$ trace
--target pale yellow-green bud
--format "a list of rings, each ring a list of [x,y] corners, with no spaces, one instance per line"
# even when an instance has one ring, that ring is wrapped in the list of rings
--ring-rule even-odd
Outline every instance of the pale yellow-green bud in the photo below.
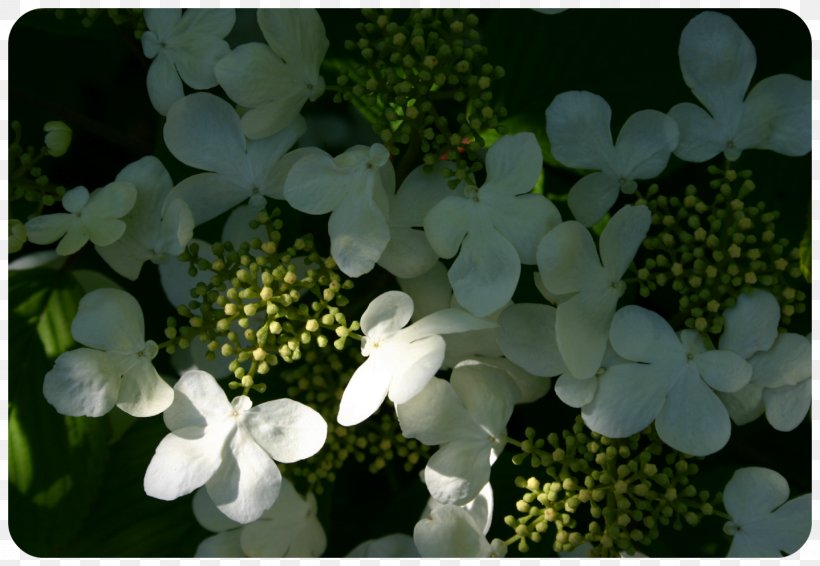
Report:
[[[72,138],[72,130],[64,122],[58,121],[50,121],[45,124],[43,129],[46,134],[44,142],[47,149],[48,154],[54,157],[59,157],[65,154],[69,148]]]

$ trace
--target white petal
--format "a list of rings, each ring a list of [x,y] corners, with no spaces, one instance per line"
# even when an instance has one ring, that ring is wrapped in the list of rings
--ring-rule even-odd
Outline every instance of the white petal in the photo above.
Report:
[[[226,41],[216,37],[201,36],[187,40],[184,46],[168,52],[172,58],[181,79],[193,89],[202,90],[213,88],[218,84],[213,70],[218,60],[230,52],[230,47]]]
[[[723,125],[719,123],[700,107],[690,103],[681,103],[670,109],[669,114],[677,123],[679,132],[679,143],[674,153],[679,159],[690,162],[702,162],[707,161],[724,151],[728,142],[732,139],[733,133],[726,130]]]
[[[370,356],[354,373],[343,394],[337,418],[337,422],[343,426],[353,426],[363,421],[376,412],[384,401],[391,381],[396,370],[390,352],[382,348]]]
[[[208,271],[199,271],[195,277],[191,277],[188,273],[188,263],[180,261],[176,258],[168,258],[166,262],[161,262],[158,266],[162,287],[170,303],[174,306],[185,304],[192,300],[190,292],[198,282],[207,282],[210,278]],[[199,244],[200,250],[200,256],[212,262],[215,258],[211,252],[209,243],[196,239],[191,242]]]
[[[590,226],[602,218],[610,209],[618,198],[620,184],[619,179],[607,172],[596,172],[585,176],[573,185],[568,196],[568,205],[575,219],[586,226]]]
[[[496,367],[504,371],[509,378],[513,381],[519,392],[516,403],[520,404],[533,402],[543,397],[549,390],[551,383],[550,379],[533,375],[524,370],[506,358],[498,357],[487,357],[476,355],[474,357],[475,361]]]
[[[302,88],[296,88],[271,101],[269,101],[244,113],[241,121],[243,134],[249,139],[256,140],[273,135],[289,127],[295,122],[300,120],[300,112],[307,99]]]
[[[168,9],[147,9],[143,12],[147,28],[155,33],[159,37],[163,39],[167,38],[172,34],[174,27],[180,20],[182,13],[179,8],[170,8]]]
[[[43,394],[47,402],[53,406],[60,414],[72,416],[86,416],[97,417],[108,413],[115,405],[118,397],[121,382],[122,368],[118,356],[85,348],[82,348],[60,354],[54,366],[45,376],[43,384]]]
[[[269,47],[261,43],[252,42],[240,45],[218,61],[214,69],[217,80],[231,100],[246,108],[255,108],[272,100],[285,99],[297,88],[292,73],[279,57],[272,52]]]
[[[485,165],[487,172],[486,183],[480,188],[480,195],[513,196],[531,192],[542,171],[543,160],[540,147],[534,134],[526,132],[504,136],[491,146],[486,155]]]
[[[361,182],[361,176],[351,172],[341,169],[327,153],[316,153],[312,152],[300,157],[292,166],[285,182],[284,191],[284,196],[288,203],[296,209],[309,214],[325,214],[332,211],[341,205],[345,198],[350,198]]]
[[[531,265],[536,263],[536,253],[539,243],[544,235],[558,225],[561,221],[560,214],[554,204],[541,195],[529,194],[511,198],[505,195],[498,196],[490,195],[482,198],[482,205],[489,208],[488,214],[492,219],[494,227],[508,240],[514,245],[522,263]]]
[[[237,248],[244,242],[249,242],[255,238],[259,238],[263,242],[268,241],[267,231],[264,226],[260,225],[255,229],[250,228],[250,223],[255,220],[260,210],[250,205],[239,205],[231,211],[223,227],[221,242],[232,242]]]
[[[708,385],[717,390],[725,392],[736,392],[749,383],[752,376],[752,366],[735,353],[728,351],[712,350],[695,355],[695,362],[702,378]]]
[[[489,329],[498,326],[495,322],[474,316],[461,309],[449,308],[428,315],[402,330],[397,337],[404,341],[409,342],[433,335],[442,335]]]
[[[639,362],[661,362],[682,363],[684,358],[683,346],[667,321],[656,313],[647,309],[633,305],[629,305],[620,309],[615,313],[610,330],[610,343],[617,354],[627,360]]]
[[[482,440],[472,440],[470,441],[455,441],[445,444],[430,458],[424,471],[425,483],[432,497],[441,503],[461,505],[473,499],[490,478],[490,457],[491,447],[488,441]]]
[[[72,225],[76,222],[75,218],[72,214],[62,213],[56,213],[35,217],[25,223],[26,238],[34,244],[45,245],[50,244],[63,237]]]
[[[474,421],[488,434],[493,435],[503,446],[507,423],[511,415],[518,396],[517,391],[512,381],[504,371],[492,366],[468,360],[456,366],[451,375],[451,384]]]
[[[417,320],[431,313],[448,308],[451,303],[452,292],[447,277],[447,268],[440,262],[435,262],[427,272],[416,277],[408,279],[399,278],[398,282],[401,289],[412,297],[415,306],[413,319]]]
[[[738,296],[736,303],[732,308],[726,310],[723,315],[725,320],[724,329],[719,342],[719,349],[732,351],[746,359],[750,358],[755,352],[769,350],[772,346],[778,334],[777,330],[780,314],[780,306],[775,297],[767,291],[756,289],[749,293],[743,293]]]
[[[808,379],[799,384],[763,390],[763,400],[765,407],[767,420],[775,430],[786,432],[793,430],[802,423],[808,413],[811,406],[811,380]]]
[[[190,207],[181,199],[171,199],[163,215],[156,239],[154,249],[155,253],[179,256],[192,238],[195,221]],[[154,258],[156,263],[164,258]]]
[[[257,519],[274,503],[278,495],[282,478],[276,464],[264,450],[255,442],[251,436],[240,427],[232,437],[228,445],[222,451],[222,463],[206,484],[208,494],[221,512],[231,519],[240,523],[248,523]]]
[[[80,237],[83,246],[89,240],[96,245],[103,246],[109,245],[119,240],[125,233],[127,226],[125,222],[117,219],[105,218],[94,218],[90,215],[82,218],[82,230],[85,234]],[[73,229],[70,229],[66,236],[58,247],[58,254],[62,251],[62,255],[69,255],[68,250],[64,249],[72,235]],[[79,249],[75,243],[68,247]]]
[[[424,218],[429,211],[440,201],[454,192],[449,188],[447,179],[442,173],[443,165],[438,165],[430,172],[426,166],[417,167],[407,176],[396,193],[391,205],[391,211],[390,222],[391,226],[412,227],[418,227],[423,226]]]
[[[118,180],[94,191],[82,212],[84,221],[105,219],[120,218],[126,215],[132,210],[136,202],[138,192],[136,187],[130,182]]]
[[[400,350],[396,351],[393,358],[396,369],[388,390],[388,396],[395,404],[407,402],[424,389],[429,381],[441,367],[443,362],[445,349],[445,342],[439,335],[433,335],[402,345]]]
[[[315,147],[301,147],[292,150],[282,155],[267,172],[262,187],[262,191],[265,196],[279,200],[285,200],[285,188],[286,180],[295,164],[303,158],[309,155],[323,155],[326,153]],[[297,120],[295,124],[303,123],[303,121]],[[255,157],[251,156],[252,162],[255,162]],[[304,178],[309,180],[308,175]]]
[[[64,256],[72,255],[77,252],[88,242],[89,238],[86,224],[82,219],[78,219],[67,225],[67,231],[58,244],[56,250],[57,254]],[[121,229],[120,234],[124,232],[125,228],[125,224],[121,222]]]
[[[151,252],[140,244],[136,239],[128,236],[128,231],[126,235],[118,241],[108,246],[96,246],[95,249],[105,262],[116,272],[122,276],[132,281],[136,281],[139,276],[144,262],[149,260],[152,256]]]
[[[412,537],[403,533],[395,533],[375,539],[370,539],[358,545],[346,555],[346,558],[378,558],[401,557],[418,557],[419,555],[414,543]]]
[[[602,263],[612,281],[619,281],[628,268],[646,236],[651,224],[651,215],[648,208],[643,205],[634,206],[626,205],[617,211],[607,224],[600,236],[599,249]]]
[[[276,10],[260,9],[257,13],[257,22],[268,44],[272,50],[290,65],[298,67],[305,66],[317,72],[329,45],[324,27],[318,12],[312,9],[280,9]]]
[[[419,394],[405,402],[396,405],[396,411],[403,435],[408,438],[414,438],[426,445],[437,445],[460,439],[483,438],[481,431],[468,413],[452,386],[445,380],[433,377]]]
[[[465,197],[451,195],[444,198],[430,210],[424,218],[424,225],[425,233],[431,246],[438,256],[447,259],[453,257],[458,251],[467,233],[470,223],[470,216],[474,206]]]
[[[62,200],[62,204],[65,210],[75,214],[81,211],[88,204],[90,197],[90,193],[85,187],[79,186],[66,192]]]
[[[716,12],[703,12],[692,19],[681,33],[679,52],[681,68],[684,80],[704,106],[718,119],[731,123],[741,109],[743,98],[748,88],[756,66],[756,56],[754,47],[750,40],[730,17]]]
[[[726,407],[729,413],[731,420],[737,425],[743,425],[753,421],[763,414],[765,410],[762,398],[764,388],[752,382],[735,393],[724,393],[718,392],[719,397]]]
[[[149,67],[146,78],[146,84],[149,98],[154,109],[163,116],[167,114],[174,103],[183,98],[184,94],[183,84],[171,60],[166,53],[160,52]]]
[[[432,249],[423,231],[410,228],[398,228],[391,225],[390,232],[390,241],[378,261],[379,265],[398,278],[407,279],[417,277],[429,271],[438,260],[438,256]]]
[[[767,387],[777,387],[796,384],[811,377],[811,342],[806,338],[795,333],[780,334],[770,350],[757,354],[749,360],[754,369],[754,382]]]
[[[789,156],[803,156],[811,150],[811,131],[810,127],[811,117],[811,82],[792,75],[779,74],[762,80],[752,89],[745,102],[744,115],[744,126],[750,124],[759,136],[752,136],[747,139],[742,131],[738,138],[738,145],[762,149],[768,149]]]
[[[783,552],[788,555],[797,551],[808,540],[812,527],[811,494],[805,494],[788,501],[774,512],[762,526],[765,531]]]
[[[252,408],[246,415],[242,424],[258,444],[267,451],[274,460],[284,463],[290,463],[308,458],[320,450],[324,444],[327,434],[327,424],[318,412],[298,402],[285,398],[266,402]]]
[[[738,468],[724,488],[723,502],[727,511],[734,521],[740,524],[766,516],[785,502],[789,496],[789,488],[786,479],[780,474],[771,469],[756,467]]]
[[[370,339],[381,340],[394,334],[408,323],[413,313],[413,301],[408,294],[398,291],[388,291],[372,300],[361,317],[360,323],[363,333]]]
[[[252,177],[254,181],[254,186],[267,196],[275,196],[273,188],[276,181],[276,168],[281,158],[296,142],[305,133],[306,125],[304,119],[299,115],[289,126],[273,135],[265,138],[252,140],[247,143],[247,150],[248,160],[252,170]],[[284,198],[280,194],[279,199]]]
[[[558,349],[569,372],[576,378],[585,379],[593,376],[601,366],[607,347],[610,328],[618,298],[617,290],[610,288],[597,292],[582,292],[557,307],[555,332]]]
[[[382,254],[390,239],[390,231],[383,211],[375,201],[368,199],[361,201],[348,199],[341,202],[331,215],[328,224],[328,230],[331,240],[331,254],[342,272],[351,277],[358,277],[371,271]]]
[[[145,347],[143,314],[140,306],[136,299],[126,292],[116,289],[99,289],[87,294],[80,301],[77,313],[71,325],[72,336],[79,342],[87,346],[102,350],[132,354],[140,351]]]
[[[462,306],[473,314],[480,317],[488,315],[504,306],[512,297],[519,279],[521,266],[517,252],[512,244],[492,227],[487,226],[484,230],[471,230],[464,240],[459,255],[451,266],[448,275],[455,297]]]
[[[234,26],[236,18],[235,9],[187,9],[175,29],[177,37],[182,37],[186,39],[205,36],[224,37],[228,35]]]
[[[233,410],[224,392],[213,377],[205,372],[196,370],[183,374],[174,386],[174,399],[172,404],[163,414],[163,418],[166,425],[170,430],[175,431],[182,428],[195,427],[202,428],[224,422],[231,418]]]
[[[726,408],[717,396],[694,371],[688,371],[669,392],[667,400],[654,422],[659,436],[664,443],[681,452],[695,456],[704,456],[715,453],[724,447],[729,439],[731,431],[731,422]]]
[[[582,408],[582,417],[587,427],[605,436],[616,438],[625,438],[641,431],[651,424],[663,406],[668,390],[678,376],[664,368],[641,364],[623,364],[610,367],[599,380],[595,400]]]
[[[124,412],[137,417],[146,417],[156,415],[166,410],[172,403],[174,396],[174,391],[159,375],[147,357],[142,357],[124,374],[117,405]]]
[[[219,510],[208,495],[206,489],[202,488],[196,491],[192,500],[192,507],[194,515],[198,523],[203,527],[213,532],[218,532],[236,528],[242,525],[230,519]]]
[[[192,214],[196,225],[202,224],[228,211],[251,196],[251,190],[249,186],[239,184],[227,177],[214,173],[200,173],[187,178],[176,185],[169,195],[169,199],[181,199],[187,204]]]
[[[226,101],[208,93],[195,93],[185,97],[173,105],[169,111],[163,133],[166,144],[173,155],[185,164],[198,169],[219,173],[235,183],[246,186],[250,181],[250,172],[245,152],[246,143],[240,127],[240,119],[235,110]]]
[[[460,507],[449,505],[432,510],[431,519],[422,519],[414,527],[413,539],[421,557],[430,557],[441,558],[448,557],[465,558],[490,556],[492,549],[478,526],[474,522],[467,511]]]
[[[597,289],[608,285],[590,232],[575,220],[562,223],[550,231],[541,241],[538,247],[537,260],[540,276],[544,286],[551,294],[560,295],[578,292],[582,289]]]
[[[650,179],[658,176],[665,168],[672,153],[678,145],[679,135],[676,122],[666,114],[655,110],[643,110],[631,115],[624,124],[618,136],[615,146],[618,169],[616,173],[628,180],[641,179]]]
[[[240,530],[235,530],[222,532],[207,538],[200,543],[197,548],[194,557],[199,558],[232,558],[230,557],[243,558],[246,556],[240,544]]]
[[[602,97],[586,91],[570,91],[557,95],[546,110],[547,132],[553,156],[564,165],[575,168],[602,170],[611,170],[610,163],[614,157],[614,149],[610,128],[611,110],[608,104]]]
[[[592,402],[596,394],[598,379],[577,379],[568,374],[564,374],[558,378],[555,384],[555,391],[557,396],[566,404],[571,407],[580,408]]]

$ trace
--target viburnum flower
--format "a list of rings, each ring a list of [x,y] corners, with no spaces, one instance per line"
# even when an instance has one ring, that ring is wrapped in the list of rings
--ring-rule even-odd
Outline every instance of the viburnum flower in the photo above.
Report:
[[[245,525],[235,522],[220,512],[208,495],[206,489],[200,488],[193,497],[193,512],[200,525],[216,534],[202,541],[198,547],[194,557],[255,557],[259,558],[284,557],[307,558],[320,556],[326,548],[327,539],[321,523],[316,516],[317,504],[315,496],[310,492],[303,498],[288,479],[283,478],[278,498],[271,507],[256,520]]]
[[[621,129],[616,142],[612,143],[610,106],[601,96],[586,91],[570,91],[557,95],[546,110],[547,132],[553,156],[566,167],[596,171],[579,180],[569,191],[568,204],[576,220],[587,226],[594,224],[613,206],[620,191],[632,195],[637,188],[636,180],[652,179],[664,170],[673,151],[678,144],[678,129],[674,121],[664,113],[654,110],[642,110],[630,116]]]
[[[143,11],[147,29],[141,37],[143,51],[146,57],[153,60],[147,74],[147,86],[149,98],[156,111],[165,116],[172,104],[184,96],[183,81],[194,89],[203,90],[217,86],[214,67],[218,59],[228,54],[230,48],[223,38],[228,35],[235,23],[235,9],[188,9],[184,13],[178,8],[168,9],[147,9]]]
[[[66,192],[62,199],[62,205],[67,212],[44,215],[33,218],[25,224],[28,240],[36,244],[46,245],[60,240],[56,250],[59,255],[72,255],[81,249],[89,240],[96,245],[104,246],[112,244],[122,237],[126,229],[126,223],[120,219],[131,210],[136,202],[137,190],[133,184],[123,181],[115,181],[91,193],[84,187],[80,186]]]
[[[811,82],[789,74],[779,74],[761,80],[747,94],[757,63],[754,45],[736,23],[728,16],[715,12],[703,12],[691,20],[682,32],[679,49],[680,65],[684,80],[705,109],[690,103],[677,104],[668,113],[678,124],[681,139],[674,155],[685,161],[700,162],[707,161],[722,152],[729,161],[737,161],[745,149],[767,149],[789,156],[805,155],[811,148]]]
[[[380,143],[370,147],[356,146],[334,158],[324,152],[306,154],[293,164],[285,182],[284,196],[288,203],[299,211],[315,215],[331,213],[328,223],[328,231],[331,241],[331,255],[343,273],[351,277],[358,277],[372,270],[382,255],[390,239],[388,195],[395,190],[395,180],[388,150]]]
[[[170,176],[160,161],[155,156],[147,156],[125,167],[118,175],[116,180],[130,183],[136,187],[137,197],[133,209],[121,219],[126,223],[125,233],[118,241],[107,246],[96,246],[97,253],[119,274],[131,280],[137,280],[145,260],[160,263],[181,254],[193,235],[194,219],[189,207],[182,199],[168,199],[173,184]]]
[[[734,538],[728,553],[728,557],[763,558],[777,558],[794,553],[807,541],[812,527],[811,494],[806,494],[789,500],[789,484],[782,475],[770,469],[758,467],[738,468],[723,491],[723,504],[732,519],[724,525],[724,532]]]
[[[342,426],[352,426],[361,422],[377,411],[387,396],[396,404],[407,402],[421,391],[442,365],[445,351],[445,343],[441,335],[492,327],[494,323],[483,320],[456,309],[445,309],[429,315],[406,327],[413,313],[413,300],[406,294],[399,291],[389,291],[373,299],[361,317],[361,329],[365,335],[362,341],[362,354],[368,358],[354,373],[343,394],[337,419]]]
[[[537,258],[540,277],[545,288],[553,295],[571,296],[557,305],[555,333],[557,345],[566,366],[573,376],[580,379],[589,378],[599,369],[607,347],[610,325],[619,299],[626,290],[626,284],[621,279],[631,263],[635,254],[646,236],[651,223],[651,215],[647,207],[626,205],[615,213],[602,232],[597,251],[591,233],[581,224],[574,221],[564,222],[549,232],[539,244]]]
[[[541,148],[532,133],[522,133],[503,137],[488,150],[485,163],[487,178],[481,188],[463,185],[459,194],[451,194],[434,206],[424,219],[425,233],[434,251],[442,258],[457,256],[449,270],[448,276],[456,298],[461,305],[476,316],[485,316],[501,308],[511,299],[519,280],[521,264],[534,264],[537,245],[543,235],[560,222],[560,215],[556,207],[542,195],[529,194],[542,170]]]
[[[476,497],[481,489],[489,480],[491,466],[506,445],[506,426],[518,397],[517,388],[504,372],[492,366],[471,361],[466,361],[456,366],[449,381],[434,377],[419,394],[407,401],[396,405],[396,410],[403,436],[413,438],[427,445],[441,445],[440,449],[431,457],[424,471],[424,481],[432,497],[443,504],[464,504]]]
[[[304,121],[299,117],[275,135],[260,140],[247,140],[242,132],[239,116],[227,101],[209,93],[195,93],[181,99],[170,108],[163,132],[165,142],[174,157],[187,165],[207,172],[194,175],[182,181],[172,190],[170,199],[181,198],[191,207],[197,226],[246,201],[253,209],[260,210],[266,205],[266,197],[275,197],[274,183],[279,158],[289,150],[304,131]]]
[[[713,390],[733,392],[739,390],[750,381],[752,367],[736,353],[723,350],[707,350],[700,334],[693,330],[685,330],[676,335],[668,322],[659,315],[640,306],[630,305],[616,311],[610,330],[610,342],[615,352],[624,359],[633,362],[609,367],[606,376],[598,382],[595,399],[582,408],[582,418],[591,430],[613,438],[624,438],[638,433],[654,421],[657,434],[666,444],[681,452],[696,456],[705,456],[718,451],[729,441],[731,424],[727,410]]]
[[[242,130],[248,138],[257,139],[272,135],[289,126],[297,117],[307,100],[315,101],[324,92],[325,82],[318,72],[329,45],[321,19],[317,11],[313,9],[259,9],[257,13],[257,22],[268,45],[256,42],[240,45],[219,61],[214,70],[220,85],[232,100],[249,110],[242,116]]]
[[[159,444],[145,474],[144,487],[147,495],[164,500],[173,500],[204,485],[210,498],[221,512],[234,521],[245,524],[254,521],[273,505],[279,495],[282,478],[274,460],[284,463],[290,463],[310,457],[323,446],[327,433],[327,424],[315,410],[290,399],[276,399],[253,407],[250,398],[241,394],[230,401],[212,376],[202,371],[189,371],[182,376],[174,387],[174,401],[163,414],[164,423],[171,431]]]
[[[173,390],[158,374],[151,362],[158,352],[157,343],[144,339],[144,322],[141,308],[135,298],[122,290],[105,288],[87,293],[79,303],[77,313],[71,325],[71,333],[76,341],[88,347],[63,353],[57,358],[54,368],[46,374],[43,385],[45,399],[61,414],[73,416],[103,416],[116,406],[133,416],[144,417],[155,415],[165,410],[172,402]]]

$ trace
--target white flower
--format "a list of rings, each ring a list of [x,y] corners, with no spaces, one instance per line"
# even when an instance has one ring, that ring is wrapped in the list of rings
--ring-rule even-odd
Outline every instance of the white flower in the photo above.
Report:
[[[126,225],[121,219],[134,207],[137,191],[133,184],[122,181],[115,181],[91,193],[84,187],[77,187],[65,193],[62,199],[63,208],[68,212],[38,216],[28,221],[25,226],[29,241],[36,244],[49,244],[60,239],[56,252],[61,255],[72,255],[81,249],[88,241],[101,246],[109,245],[117,241],[125,233]]]
[[[677,122],[680,129],[680,143],[674,154],[685,161],[704,162],[721,153],[730,161],[736,161],[745,149],[766,149],[790,156],[804,155],[811,150],[811,82],[789,74],[779,74],[763,79],[746,95],[756,67],[755,48],[749,39],[730,17],[716,12],[704,12],[692,19],[682,31],[679,49],[680,64],[684,80],[706,110],[691,103],[684,103],[674,106],[669,113]]]
[[[728,555],[730,557],[757,558],[776,558],[796,552],[808,539],[812,527],[811,506],[811,493],[789,500],[789,485],[782,475],[770,469],[758,467],[749,467],[737,470],[724,488],[723,503],[732,520],[724,525],[724,532],[734,537]]]
[[[45,137],[44,141],[49,155],[53,157],[59,157],[65,154],[69,148],[72,138],[72,129],[62,121],[49,121],[44,126]]]
[[[540,276],[544,287],[553,295],[572,295],[557,306],[555,334],[558,348],[570,373],[579,380],[591,377],[599,369],[607,347],[609,329],[619,299],[626,289],[626,284],[621,280],[647,233],[651,223],[651,216],[648,207],[627,205],[620,209],[610,220],[601,234],[597,251],[590,232],[576,221],[564,222],[549,232],[539,244],[537,257]]]
[[[407,294],[397,291],[389,291],[373,299],[361,318],[361,328],[365,336],[362,342],[362,354],[368,358],[354,373],[343,394],[337,421],[344,426],[352,426],[361,422],[377,411],[386,396],[395,403],[404,403],[419,393],[441,367],[445,352],[445,342],[440,335],[489,328],[495,324],[454,309],[445,309],[429,315],[405,328],[413,313],[413,301]]]
[[[491,466],[506,445],[506,426],[518,397],[518,390],[504,372],[491,366],[471,361],[460,363],[453,371],[450,382],[434,377],[419,394],[404,403],[397,403],[396,410],[403,436],[413,438],[427,445],[441,445],[440,449],[431,457],[424,471],[424,480],[432,497],[441,503],[462,505],[475,498],[481,489],[489,480]]]
[[[182,181],[172,190],[170,199],[181,198],[189,205],[197,225],[220,215],[246,200],[257,211],[266,205],[265,197],[277,197],[274,185],[278,160],[295,142],[304,131],[304,122],[300,117],[274,136],[252,141],[246,139],[241,129],[239,116],[229,103],[209,93],[195,93],[181,99],[170,108],[163,132],[165,142],[172,154],[185,164],[208,172],[194,175]]]
[[[631,195],[637,188],[636,180],[654,178],[663,171],[672,152],[678,144],[678,130],[674,121],[663,113],[653,110],[643,110],[631,115],[624,124],[614,145],[610,129],[611,109],[602,97],[586,91],[570,91],[558,95],[546,109],[547,131],[554,157],[565,166],[596,171],[582,178],[570,190],[568,204],[575,218],[586,226],[594,224],[613,206],[620,191]]]
[[[390,238],[390,230],[387,219],[389,215],[389,203],[387,195],[394,191],[394,174],[387,149],[380,143],[369,147],[355,146],[335,158],[324,152],[314,152],[306,154],[293,164],[285,182],[284,196],[288,203],[299,211],[315,215],[331,213],[328,223],[328,231],[331,241],[331,255],[343,273],[351,277],[358,277],[372,270],[384,251]]]
[[[210,89],[218,84],[213,70],[217,60],[229,52],[230,48],[223,38],[228,35],[235,23],[235,11],[231,9],[189,9],[183,14],[179,8],[173,9],[145,9],[144,14],[147,29],[141,37],[143,51],[146,57],[153,60],[147,74],[147,89],[152,104],[159,114],[166,115],[172,104],[184,96],[182,81],[197,90]]]
[[[256,42],[240,45],[217,63],[215,70],[218,81],[230,98],[238,104],[249,109],[242,117],[242,128],[247,138],[256,139],[274,134],[291,124],[296,118],[307,100],[315,101],[324,91],[325,83],[319,72],[322,61],[329,45],[321,19],[317,11],[312,9],[259,9],[257,13],[257,22],[268,45]]]
[[[317,505],[315,496],[310,492],[305,499],[297,492],[290,481],[283,478],[279,495],[274,504],[256,520],[243,526],[221,513],[208,495],[206,489],[199,489],[193,497],[193,511],[198,522],[205,528],[218,534],[201,541],[194,557],[254,557],[258,558],[287,557],[305,558],[318,557],[324,552],[327,542],[324,530],[316,515]]]
[[[174,402],[162,415],[170,432],[159,444],[145,474],[144,487],[147,495],[164,500],[173,500],[204,485],[210,497],[222,513],[238,523],[248,523],[259,518],[278,498],[282,478],[275,461],[290,463],[310,457],[324,445],[328,426],[316,411],[289,399],[278,399],[254,406],[248,396],[240,395],[229,402],[224,392],[211,375],[201,371],[190,371],[182,376],[174,388]]]
[[[155,415],[165,410],[172,403],[173,391],[158,374],[151,363],[158,351],[156,343],[144,338],[144,323],[141,308],[135,299],[124,291],[106,288],[93,291],[82,297],[70,331],[76,341],[88,347],[66,352],[58,357],[54,368],[46,374],[43,386],[44,397],[59,413],[74,416],[102,416],[116,406],[134,416],[142,417]]]
[[[634,363],[618,364],[608,368],[605,378],[599,380],[594,400],[582,408],[582,417],[589,428],[605,436],[623,438],[635,434],[653,422],[661,440],[676,450],[695,456],[704,456],[719,451],[730,440],[731,424],[727,410],[713,390],[734,392],[750,382],[752,367],[736,353],[722,350],[707,350],[699,333],[692,330],[682,331],[678,337],[669,324],[659,314],[631,304],[616,312],[610,330],[610,344],[619,356]]]
[[[419,557],[418,551],[411,536],[401,533],[394,533],[379,538],[366,540],[355,547],[345,556],[349,558],[400,558],[404,557],[411,558]]]
[[[449,271],[449,280],[459,303],[476,316],[485,316],[499,309],[512,298],[518,282],[522,263],[534,265],[537,245],[543,235],[560,222],[560,214],[553,204],[542,195],[528,194],[536,182],[542,170],[541,151],[533,133],[523,133],[501,138],[487,151],[486,162],[487,179],[482,187],[462,186],[462,194],[449,195],[433,207],[424,219],[425,233],[434,251],[442,258],[450,258],[458,254]]]
[[[121,219],[126,223],[126,231],[118,241],[108,246],[96,246],[96,251],[117,273],[131,280],[137,280],[145,260],[160,263],[171,257],[178,256],[192,237],[194,225],[192,213],[186,203],[180,199],[168,199],[173,184],[165,166],[155,157],[147,156],[125,167],[115,180],[128,182],[136,186],[137,196],[133,209]]]

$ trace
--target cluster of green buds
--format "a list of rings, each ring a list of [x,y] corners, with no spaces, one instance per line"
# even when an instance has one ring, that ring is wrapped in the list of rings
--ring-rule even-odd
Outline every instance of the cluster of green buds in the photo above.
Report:
[[[371,474],[383,470],[391,461],[400,461],[405,472],[410,472],[422,465],[429,459],[430,448],[402,435],[391,407],[386,407],[373,417],[354,427],[345,427],[336,423],[341,396],[354,371],[364,361],[361,355],[355,348],[349,348],[341,353],[323,353],[312,347],[307,347],[303,359],[304,363],[292,366],[283,367],[278,376],[287,386],[287,396],[303,403],[319,412],[328,424],[327,440],[322,450],[309,459],[286,466],[284,473],[295,480],[304,482],[312,492],[319,494],[324,493],[324,483],[334,483],[337,472],[350,458],[361,464],[366,463]]]
[[[777,297],[781,305],[781,325],[789,325],[792,315],[804,312],[806,308],[806,293],[800,289],[802,278],[799,247],[790,247],[788,240],[775,236],[775,222],[779,216],[778,211],[767,211],[765,202],[750,203],[755,187],[750,171],[724,170],[711,165],[708,171],[714,177],[706,196],[693,185],[687,186],[683,198],[662,196],[656,184],[638,202],[648,205],[652,213],[652,226],[644,243],[643,262],[636,262],[641,296],[648,297],[665,288],[674,292],[686,327],[714,334],[722,332],[724,322],[722,313],[733,305],[739,293],[754,288],[765,288]]]
[[[431,9],[398,11],[363,9],[365,21],[356,24],[359,40],[348,40],[344,47],[360,56],[361,61],[339,67],[337,102],[350,101],[362,112],[394,156],[403,153],[403,162],[413,166],[421,159],[427,166],[445,158],[456,162],[456,169],[450,173],[461,181],[482,168],[477,152],[485,145],[481,133],[500,128],[499,121],[507,111],[494,103],[491,87],[494,81],[504,76],[504,69],[486,61],[487,49],[481,43],[477,15],[464,11],[448,9],[436,10]]]
[[[245,395],[252,389],[262,392],[266,389],[265,383],[255,383],[256,377],[266,374],[281,361],[293,362],[302,358],[302,348],[312,343],[321,348],[332,346],[342,351],[350,334],[359,328],[358,322],[348,323],[345,316],[339,309],[349,302],[342,292],[352,288],[353,283],[340,275],[332,258],[323,258],[315,251],[311,236],[297,238],[289,248],[281,245],[282,222],[278,208],[271,213],[262,210],[251,224],[252,229],[264,227],[268,237],[263,241],[257,238],[236,247],[229,242],[212,244],[209,258],[203,257],[197,243],[190,244],[180,259],[190,263],[189,275],[203,279],[202,273],[210,276],[191,290],[192,299],[188,304],[178,306],[177,313],[186,320],[182,323],[170,317],[166,331],[169,354],[177,348],[187,348],[196,338],[206,345],[209,359],[220,355],[229,360],[228,366],[234,377],[229,386],[234,389],[242,388]]]
[[[684,525],[697,525],[704,516],[713,514],[718,501],[705,490],[698,490],[690,481],[698,472],[698,466],[690,457],[666,447],[651,427],[627,439],[611,439],[586,429],[579,415],[571,430],[550,434],[546,440],[537,438],[534,429],[527,428],[524,442],[514,442],[523,450],[512,458],[516,465],[530,464],[535,471],[533,476],[516,478],[516,486],[526,491],[516,505],[519,516],[507,515],[503,521],[516,532],[506,543],[510,545],[517,541],[519,551],[527,552],[530,545],[550,536],[555,552],[570,552],[588,542],[593,556],[615,556],[633,554],[659,537],[659,529],[669,526],[680,531]]]
[[[43,130],[45,133],[43,146],[23,145],[22,124],[18,121],[11,121],[11,139],[9,147],[9,200],[18,210],[13,211],[13,216],[20,218],[32,218],[41,214],[44,207],[49,207],[60,201],[66,191],[65,187],[51,183],[41,166],[42,159],[48,157],[59,157],[67,152],[71,139],[71,130],[64,123],[54,121],[45,123]]]
[[[90,8],[78,8],[70,11],[76,14],[80,18],[81,24],[84,28],[91,28],[99,20],[100,16],[107,16],[107,19],[116,26],[120,26],[133,29],[135,38],[139,39],[142,32],[146,29],[143,14],[142,8],[108,8],[103,10]],[[65,20],[69,12],[65,9],[57,9],[54,16],[59,20]]]

